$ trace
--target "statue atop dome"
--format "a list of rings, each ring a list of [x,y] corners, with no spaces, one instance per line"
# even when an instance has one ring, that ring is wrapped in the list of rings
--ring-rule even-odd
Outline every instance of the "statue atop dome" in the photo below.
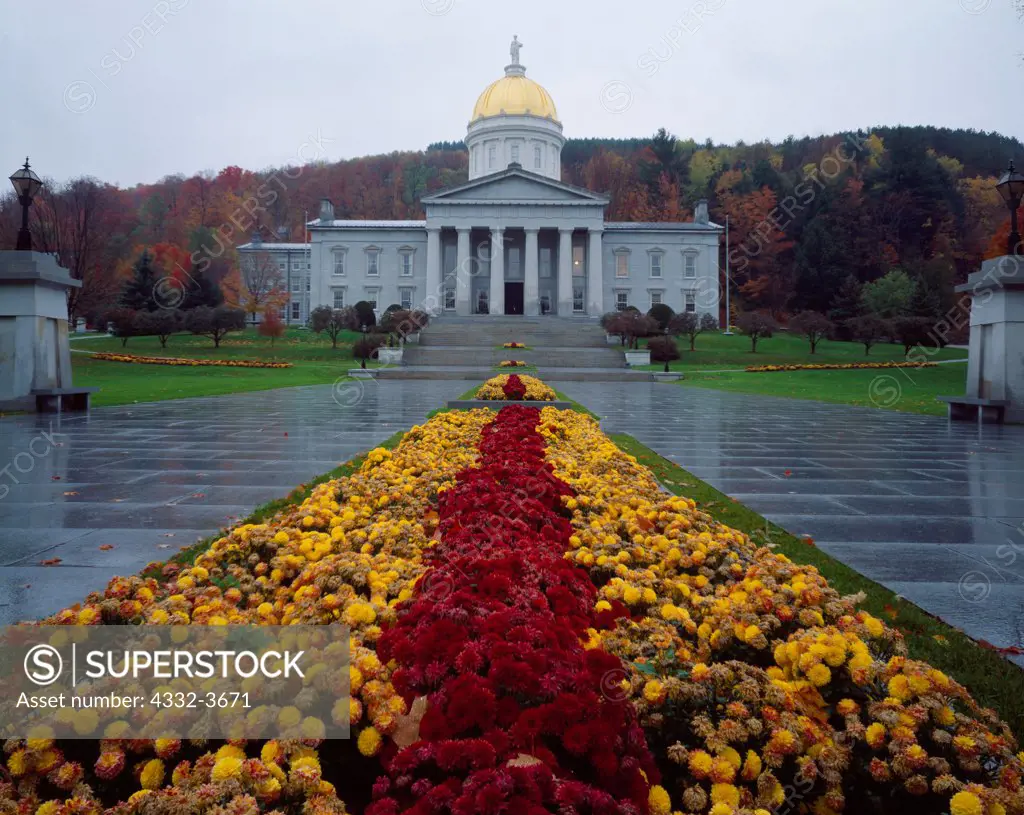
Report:
[[[517,35],[514,35],[513,40],[510,46],[511,65],[520,65],[520,51],[522,47],[522,43],[518,41]]]

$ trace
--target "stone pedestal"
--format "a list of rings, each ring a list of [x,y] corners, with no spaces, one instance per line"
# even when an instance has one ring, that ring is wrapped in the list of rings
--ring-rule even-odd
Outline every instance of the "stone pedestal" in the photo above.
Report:
[[[72,388],[72,376],[68,338],[67,304],[66,293],[69,288],[81,288],[82,282],[71,278],[67,270],[59,266],[53,256],[37,252],[17,251],[0,251],[0,409],[15,410],[35,410],[35,398],[30,394],[36,390]]]
[[[980,271],[970,275],[967,283],[957,287],[957,292],[968,294],[972,299],[970,323],[970,340],[966,393],[967,399],[1005,408],[1003,418],[1007,423],[1024,423],[1024,257],[1003,256],[984,262]]]

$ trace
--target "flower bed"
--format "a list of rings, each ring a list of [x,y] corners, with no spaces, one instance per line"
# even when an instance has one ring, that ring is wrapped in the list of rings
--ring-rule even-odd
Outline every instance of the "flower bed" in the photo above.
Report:
[[[526,361],[515,360],[504,360],[499,363],[499,367],[506,368],[526,367],[527,365]]]
[[[590,642],[622,658],[624,670],[606,681],[610,694],[632,698],[670,795],[651,808],[662,815],[669,811],[731,813],[735,808],[823,813],[849,812],[1024,813],[1024,759],[1005,724],[991,711],[980,709],[963,687],[930,665],[907,658],[901,635],[856,606],[858,597],[840,597],[813,567],[801,566],[752,543],[745,535],[715,522],[687,499],[663,494],[648,470],[617,449],[589,418],[570,411],[543,410],[543,428],[554,473],[577,492],[565,502],[573,512],[572,561],[588,568],[599,593],[599,624],[589,632]]]
[[[556,401],[555,391],[535,377],[514,374],[508,375],[502,374],[487,380],[476,392],[475,398],[481,400],[510,401]],[[523,385],[522,395],[515,397],[509,397],[508,390],[511,382],[514,393],[519,391],[519,384]]]
[[[744,369],[747,372],[773,372],[811,370],[848,370],[871,369],[908,368],[923,368],[936,367],[938,363],[930,362],[895,362],[888,362],[841,363],[774,365],[750,366]]]
[[[293,364],[284,362],[268,362],[253,360],[222,360],[175,358],[140,356],[125,354],[99,352],[91,354],[91,358],[95,359],[127,363],[179,366],[206,367],[275,368],[290,368]]]
[[[345,623],[352,629],[351,701],[352,741],[195,742],[123,740],[106,712],[81,722],[98,740],[57,743],[47,737],[5,742],[0,802],[3,815],[259,815],[343,815],[344,799],[370,815],[516,813],[764,815],[771,811],[1022,815],[1024,760],[1005,725],[942,672],[907,657],[900,634],[835,592],[813,567],[796,565],[700,512],[691,500],[662,493],[650,472],[612,444],[594,421],[576,412],[511,405],[500,411],[446,412],[411,430],[393,452],[374,450],[356,474],[318,486],[308,499],[266,523],[241,525],[216,541],[190,565],[165,567],[160,578],[115,578],[106,590],[47,621],[66,624]]]

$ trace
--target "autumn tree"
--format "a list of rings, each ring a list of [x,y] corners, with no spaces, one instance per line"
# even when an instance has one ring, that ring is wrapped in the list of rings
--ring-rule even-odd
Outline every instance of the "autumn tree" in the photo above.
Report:
[[[241,263],[242,302],[245,312],[251,315],[251,322],[255,322],[257,314],[262,311],[269,305],[281,305],[281,301],[288,295],[284,290],[284,281],[280,267],[269,252],[259,251],[244,258]]]
[[[282,337],[285,331],[285,326],[280,316],[278,307],[268,306],[264,310],[262,319],[259,324],[258,329],[258,333],[262,336],[270,338],[272,348],[276,339]]]
[[[751,352],[756,353],[758,341],[763,338],[770,338],[779,327],[774,318],[770,315],[759,312],[744,312],[737,317],[737,325],[742,333],[748,336],[751,341]]]
[[[102,317],[103,325],[116,337],[121,339],[122,347],[126,347],[129,339],[133,336],[138,336],[137,316],[139,312],[123,307],[118,307],[105,312]]]
[[[686,336],[689,340],[690,351],[694,351],[696,339],[700,334],[709,331],[717,330],[718,326],[717,320],[709,312],[699,315],[695,312],[681,312],[673,316],[669,323],[668,328],[669,333],[675,336]]]
[[[821,340],[830,336],[835,327],[831,320],[819,312],[805,310],[796,314],[790,319],[789,326],[790,330],[803,335],[807,338],[810,346],[810,351],[812,355],[816,353],[816,349]]]
[[[911,349],[916,346],[930,347],[935,345],[935,339],[933,333],[934,321],[926,317],[912,316],[901,316],[892,321],[893,334],[898,342],[904,346],[904,356],[909,355]]]

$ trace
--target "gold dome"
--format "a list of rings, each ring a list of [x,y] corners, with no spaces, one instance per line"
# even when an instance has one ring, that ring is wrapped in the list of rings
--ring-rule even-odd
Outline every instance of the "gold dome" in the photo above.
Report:
[[[472,114],[471,123],[483,118],[501,115],[530,115],[548,119],[558,122],[558,115],[553,99],[545,88],[523,75],[512,74],[505,76],[489,85],[478,98]]]

